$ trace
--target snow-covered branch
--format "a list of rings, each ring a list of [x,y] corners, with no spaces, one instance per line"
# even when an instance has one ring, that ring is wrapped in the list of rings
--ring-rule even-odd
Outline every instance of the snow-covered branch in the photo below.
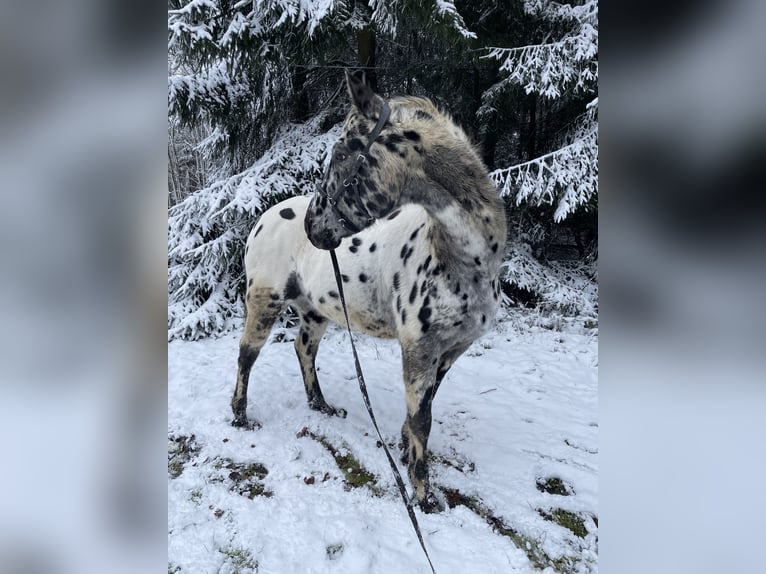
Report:
[[[592,91],[598,78],[598,10],[596,1],[592,0],[580,6],[563,5],[545,0],[526,2],[525,9],[531,13],[537,12],[543,17],[556,22],[563,22],[570,30],[559,41],[515,47],[490,47],[484,57],[501,61],[500,70],[509,74],[503,85],[514,84],[522,86],[528,94],[537,93],[551,99],[559,98],[568,88],[580,92]]]
[[[400,17],[405,4],[404,0],[369,0],[369,5],[372,10],[372,15],[371,19],[384,34],[395,35]],[[432,3],[426,3],[431,14],[430,21],[441,23],[454,30],[464,38],[476,38],[476,34],[468,30],[462,17],[459,13],[453,0],[436,0]]]
[[[490,176],[500,190],[501,195],[513,197],[517,206],[526,201],[535,205],[555,205],[554,220],[558,222],[562,221],[578,207],[587,203],[598,191],[598,139],[597,128],[593,126],[592,130],[568,145],[532,160],[506,168],[493,171]]]

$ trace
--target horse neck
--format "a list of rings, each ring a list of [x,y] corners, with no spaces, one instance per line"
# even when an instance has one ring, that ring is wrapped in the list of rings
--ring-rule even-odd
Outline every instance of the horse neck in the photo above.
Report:
[[[433,241],[435,245],[444,255],[439,259],[452,261],[457,265],[462,265],[472,273],[490,276],[496,275],[501,263],[506,236],[506,223],[503,203],[481,164],[469,167],[459,162],[448,165],[442,161],[432,163],[421,177],[413,177],[407,186],[403,202],[420,204],[435,221]],[[467,173],[476,173],[475,177],[467,177]]]

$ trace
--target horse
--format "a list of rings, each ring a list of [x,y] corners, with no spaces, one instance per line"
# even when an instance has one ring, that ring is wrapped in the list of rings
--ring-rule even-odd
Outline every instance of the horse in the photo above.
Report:
[[[500,293],[499,275],[507,233],[504,205],[478,153],[462,129],[426,98],[403,96],[386,101],[369,87],[363,72],[347,73],[345,79],[351,106],[323,177],[312,197],[300,196],[281,202],[264,213],[248,236],[244,259],[246,274],[246,318],[239,349],[237,381],[232,401],[233,426],[252,426],[246,415],[249,373],[277,317],[288,304],[301,318],[295,344],[310,409],[344,417],[346,411],[327,405],[317,379],[315,360],[320,341],[329,323],[346,324],[327,250],[336,250],[352,330],[377,337],[398,339],[401,348],[407,413],[401,431],[402,464],[406,464],[416,503],[427,513],[444,508],[430,487],[426,455],[434,396],[449,369],[474,341],[489,329],[495,317]]]

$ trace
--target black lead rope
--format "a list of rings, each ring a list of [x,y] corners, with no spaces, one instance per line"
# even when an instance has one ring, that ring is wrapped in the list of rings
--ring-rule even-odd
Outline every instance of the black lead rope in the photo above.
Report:
[[[402,498],[422,549],[429,563],[432,573],[436,573],[425,545],[419,525],[410,500],[409,501],[403,480],[378,427],[372,408],[351,331],[338,262],[335,251],[330,249],[330,253],[339,294],[342,305],[354,357],[355,366],[360,389],[367,411],[387,457]]]

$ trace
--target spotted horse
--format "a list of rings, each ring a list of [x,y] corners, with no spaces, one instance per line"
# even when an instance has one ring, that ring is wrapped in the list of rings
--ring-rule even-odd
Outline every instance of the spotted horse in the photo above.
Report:
[[[240,343],[237,382],[232,404],[235,426],[251,426],[246,415],[248,382],[251,368],[282,309],[289,304],[301,318],[295,345],[310,407],[327,414],[343,414],[326,403],[317,379],[315,364],[318,345],[330,321],[344,326],[344,315],[327,250],[336,249],[352,329],[374,336],[398,339],[401,346],[407,415],[402,428],[402,462],[406,464],[416,501],[424,511],[434,511],[441,506],[429,485],[426,451],[432,420],[432,401],[446,373],[468,346],[489,328],[496,312],[500,287],[498,278],[506,236],[504,207],[482,161],[463,130],[426,98],[398,97],[387,102],[369,88],[362,73],[345,74],[351,107],[325,174],[313,197],[292,197],[264,213],[247,239],[245,262],[247,282],[245,327]]]

